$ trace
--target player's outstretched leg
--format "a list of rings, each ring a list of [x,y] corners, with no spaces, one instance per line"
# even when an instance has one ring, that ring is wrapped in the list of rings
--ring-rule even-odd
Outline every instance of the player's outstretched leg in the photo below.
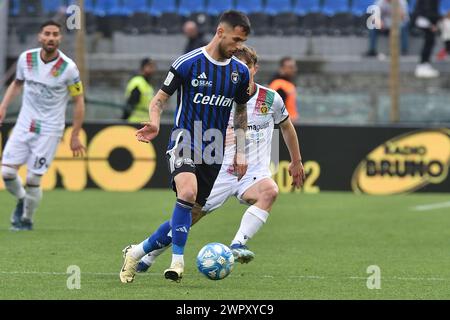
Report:
[[[191,211],[194,205],[193,203],[179,199],[177,199],[171,222],[172,228],[172,240],[173,244],[172,251],[172,262],[170,267],[164,271],[165,278],[173,281],[180,282],[182,278],[184,270],[184,248],[187,241],[189,231],[192,221]],[[192,199],[196,197],[188,197]]]
[[[2,175],[6,189],[17,199],[17,204],[15,209],[12,214],[11,219],[11,230],[19,230],[20,224],[21,219],[23,215],[24,200],[26,193],[21,180],[17,173],[18,169],[15,167],[2,165]]]
[[[139,262],[136,268],[136,272],[141,273],[147,272],[149,268],[153,265],[158,256],[160,255],[170,247],[170,244],[160,249],[157,249],[144,256]]]
[[[139,262],[142,257],[149,253],[168,246],[172,242],[171,235],[171,229],[169,221],[166,221],[147,239],[143,241],[137,245],[129,246],[123,250],[124,254],[124,263],[120,273],[120,278],[123,283],[129,283],[133,281],[135,276],[136,272],[138,272]]]

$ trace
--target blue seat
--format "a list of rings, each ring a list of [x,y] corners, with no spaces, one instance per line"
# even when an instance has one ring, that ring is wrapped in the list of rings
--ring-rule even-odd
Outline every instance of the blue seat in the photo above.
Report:
[[[134,0],[132,1],[128,1],[126,4],[127,9],[133,14],[134,13],[144,13],[149,12],[150,8],[149,1],[145,0]]]
[[[165,0],[163,1],[159,0],[153,0],[151,4],[149,13],[153,16],[159,16],[163,14],[164,13],[177,13],[177,9],[176,0]]]
[[[263,5],[262,0],[237,0],[236,3],[236,10],[241,11],[246,14],[255,13],[261,13],[263,10]]]
[[[293,8],[291,1],[292,0],[267,0],[266,2],[265,13],[266,13],[272,16],[279,14],[284,13],[292,12]]]
[[[126,16],[131,14],[131,10],[120,0],[96,0],[95,5],[94,12],[96,16],[106,16],[110,15],[121,16]]]
[[[321,5],[320,0],[297,0],[294,5],[294,13],[298,15],[299,16],[304,16],[308,14],[315,13],[320,13],[321,11]]]
[[[365,15],[367,12],[367,8],[375,3],[375,1],[373,0],[353,0],[350,9],[351,13],[355,16],[356,16],[360,17]]]
[[[42,0],[43,12],[47,15],[53,14],[59,11],[60,9],[65,7],[65,1],[63,0]]]
[[[350,9],[348,0],[324,0],[322,11],[325,15],[329,16],[333,16],[337,14],[344,13],[349,13]]]
[[[450,0],[441,0],[440,3],[440,14],[444,16],[450,11]]]
[[[19,0],[9,0],[9,16],[18,16],[19,14]]]
[[[206,10],[205,0],[180,0],[179,4],[178,13],[181,15],[186,17],[194,13],[205,12]]]
[[[417,0],[407,0],[408,4],[408,9],[410,13],[413,13],[415,7],[416,1]],[[441,1],[442,3],[442,0]]]
[[[233,1],[234,0],[225,0],[217,1],[209,0],[207,5],[206,8],[206,13],[211,16],[217,16],[221,14],[223,12],[234,8]]]

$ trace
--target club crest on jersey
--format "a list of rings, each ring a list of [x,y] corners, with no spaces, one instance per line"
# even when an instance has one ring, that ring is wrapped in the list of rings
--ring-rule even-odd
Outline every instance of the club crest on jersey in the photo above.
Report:
[[[239,73],[237,71],[233,71],[231,75],[231,79],[234,84],[237,84],[239,80]]]
[[[263,114],[267,114],[267,113],[269,109],[266,103],[264,102],[262,102],[260,108],[260,112]]]

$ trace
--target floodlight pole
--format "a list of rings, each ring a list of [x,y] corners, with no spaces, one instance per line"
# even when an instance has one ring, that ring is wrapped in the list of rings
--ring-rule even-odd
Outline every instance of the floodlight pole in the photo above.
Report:
[[[85,43],[86,39],[86,26],[85,19],[84,0],[78,0],[78,5],[80,9],[80,29],[76,33],[76,41],[75,45],[76,47],[76,51],[75,55],[76,63],[80,72],[80,76],[84,86],[86,89],[88,86],[89,77],[88,75],[88,71],[86,67],[86,47]]]
[[[400,92],[400,64],[399,39],[400,31],[399,33],[401,18],[400,11],[400,7],[399,0],[391,0],[392,12],[392,25],[390,31],[390,50],[391,62],[390,69],[390,87],[391,105],[390,118],[391,122],[399,122],[399,114]]]

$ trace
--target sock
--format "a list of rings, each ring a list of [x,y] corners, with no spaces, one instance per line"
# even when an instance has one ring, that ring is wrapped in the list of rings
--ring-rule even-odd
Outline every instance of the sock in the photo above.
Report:
[[[3,166],[2,169],[3,178],[5,186],[6,189],[13,195],[18,199],[23,199],[25,196],[26,192],[24,187],[23,186],[21,179],[17,174],[17,170],[16,169],[5,166]]]
[[[145,252],[145,253],[149,253],[155,250],[163,248],[167,246],[172,243],[172,239],[171,235],[169,236],[171,229],[170,223],[171,222],[167,221],[160,225],[160,226],[143,244],[143,248]]]
[[[170,245],[167,246],[160,249],[157,249],[144,256],[141,260],[143,262],[148,266],[150,266],[155,262],[156,258],[169,248]]]
[[[27,188],[24,203],[24,214],[23,218],[25,218],[31,221],[32,221],[33,216],[42,198],[42,190],[38,187],[33,187],[27,186]]]
[[[172,231],[173,255],[184,255],[184,248],[187,241],[189,230],[191,225],[192,219],[191,211],[194,205],[184,200],[177,199],[177,201],[173,213],[171,221]]]
[[[172,261],[171,265],[173,265],[177,263],[182,263],[180,264],[184,265],[184,258],[183,254],[172,254]]]
[[[267,220],[269,214],[268,212],[257,207],[254,205],[248,208],[244,214],[241,221],[240,227],[233,240],[231,244],[240,244],[245,245],[249,239],[253,237]]]
[[[172,240],[170,233],[171,228],[169,221],[166,221],[147,239],[143,241],[139,244],[135,246],[131,249],[130,254],[133,258],[137,259],[141,259],[143,257],[147,254],[153,251],[167,246],[171,244]]]

